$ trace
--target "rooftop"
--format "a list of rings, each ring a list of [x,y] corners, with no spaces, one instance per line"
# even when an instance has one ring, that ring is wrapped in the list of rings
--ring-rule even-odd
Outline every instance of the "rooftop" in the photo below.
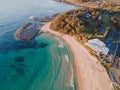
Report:
[[[90,39],[92,40],[87,40],[89,41],[84,44],[86,45],[92,49],[93,50],[97,52],[101,52],[106,55],[108,54],[109,50],[106,46],[106,44],[100,40],[98,39]]]

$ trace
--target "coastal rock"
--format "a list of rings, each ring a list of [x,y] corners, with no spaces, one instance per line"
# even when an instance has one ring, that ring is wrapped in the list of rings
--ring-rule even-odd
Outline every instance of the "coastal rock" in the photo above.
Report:
[[[39,21],[42,22],[49,22],[53,20],[53,18],[51,17],[47,17],[43,18]]]
[[[35,21],[39,21],[39,18],[34,16],[30,16],[29,19],[33,19]]]
[[[48,22],[52,21],[55,17],[59,15],[59,13],[55,13],[51,16],[47,16],[39,20],[39,22]],[[51,11],[49,12],[53,12],[55,11]]]
[[[15,33],[15,37],[19,39],[27,41],[32,39],[38,34],[39,30],[37,27],[37,24],[33,23],[27,23],[25,24],[18,29]]]
[[[59,16],[59,13],[57,13],[53,10],[50,10],[49,13],[53,13],[53,15],[48,16],[41,18],[39,18],[35,16],[30,16],[29,19],[31,19],[37,22],[49,22],[53,20],[58,14]]]

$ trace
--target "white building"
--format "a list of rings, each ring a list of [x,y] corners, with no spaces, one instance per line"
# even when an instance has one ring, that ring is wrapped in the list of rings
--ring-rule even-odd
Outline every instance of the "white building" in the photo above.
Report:
[[[99,53],[101,52],[106,55],[108,54],[109,50],[106,46],[106,44],[98,39],[90,39],[92,40],[87,40],[89,41],[84,44],[86,45],[96,52]]]

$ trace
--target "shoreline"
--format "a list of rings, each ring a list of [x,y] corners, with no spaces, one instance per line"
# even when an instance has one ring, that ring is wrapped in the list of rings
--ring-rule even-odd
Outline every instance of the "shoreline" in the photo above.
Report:
[[[87,7],[96,8],[100,8],[94,3],[89,3],[91,2],[85,3],[86,2],[82,3],[78,3],[78,4],[74,2],[63,1],[59,1],[55,0],[55,1],[60,2],[67,3],[65,4],[73,5],[79,7]],[[91,5],[90,6],[90,4],[91,4]]]
[[[60,1],[60,0],[54,0],[58,2],[62,2],[70,5],[73,5],[78,7],[87,7],[87,8],[98,8],[98,9],[102,9],[104,7],[104,5],[107,5],[104,3],[101,2],[101,5],[100,2],[99,3],[94,3],[94,2],[81,2],[81,3],[69,2],[69,1]],[[119,8],[120,5],[120,2],[118,2],[118,4],[115,4],[115,6],[116,8]],[[115,11],[115,12],[119,12],[120,10],[118,11],[114,7],[112,7],[114,12]],[[110,10],[110,8],[107,8],[107,6],[105,8],[104,10]],[[113,5],[111,4],[111,5]],[[111,2],[112,3],[112,2]]]
[[[65,55],[64,56],[66,60],[67,64],[70,68],[71,70],[71,72],[70,77],[71,75],[70,82],[70,86],[75,89],[72,90],[76,90],[77,86],[76,88],[77,84],[77,79],[76,78],[77,76],[76,75],[74,62],[74,58],[73,53],[71,49],[68,44],[67,42],[66,44],[66,41],[64,39],[57,35],[52,33],[48,33],[51,34],[59,43],[58,47],[61,48],[66,48],[67,50],[67,54]],[[43,29],[43,35],[45,33]],[[69,75],[68,74],[68,76],[69,76]]]
[[[60,37],[67,43],[70,48],[72,52],[74,57],[74,62],[73,60],[75,67],[76,76],[77,84],[77,89],[80,90],[113,90],[112,82],[111,81],[105,69],[99,62],[96,58],[91,55],[90,54],[87,50],[83,47],[72,37],[68,35],[62,34],[58,32],[52,30],[51,31],[49,27],[51,23],[50,21],[49,23],[48,23],[41,27],[41,32],[47,32],[51,33]]]

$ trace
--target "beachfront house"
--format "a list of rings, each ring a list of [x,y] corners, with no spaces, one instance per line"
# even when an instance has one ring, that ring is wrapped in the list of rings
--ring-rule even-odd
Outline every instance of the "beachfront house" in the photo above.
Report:
[[[109,51],[109,48],[107,48],[105,43],[98,39],[93,39],[89,40],[84,44],[93,50],[97,53],[104,53],[102,54],[107,55]]]

